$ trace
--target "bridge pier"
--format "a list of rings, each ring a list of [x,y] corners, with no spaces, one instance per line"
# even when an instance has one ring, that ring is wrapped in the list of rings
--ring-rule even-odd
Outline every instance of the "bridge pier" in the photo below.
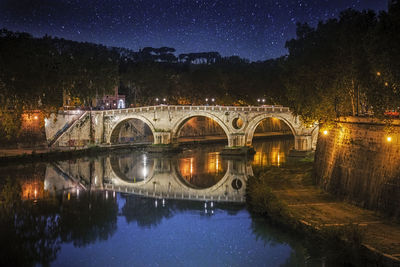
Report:
[[[296,157],[302,157],[306,156],[311,152],[313,151],[313,144],[312,135],[295,135],[295,144],[294,149],[290,151],[289,156]]]
[[[177,142],[173,142],[172,133],[169,131],[156,131],[158,132],[153,132],[154,140],[154,141],[153,145],[148,148],[147,151],[151,153],[168,153],[179,152],[183,149],[179,147]]]
[[[245,133],[233,133],[228,136],[228,146],[223,149],[221,153],[223,155],[236,155],[251,154],[255,153],[254,149],[250,144],[250,146],[246,144],[246,137]]]
[[[171,140],[172,140],[171,136],[171,132],[161,131],[163,132],[155,132],[153,133],[154,137],[154,144],[157,145],[168,145],[172,144]]]
[[[295,138],[295,145],[294,149],[297,151],[312,151],[312,136],[310,135],[296,135]]]

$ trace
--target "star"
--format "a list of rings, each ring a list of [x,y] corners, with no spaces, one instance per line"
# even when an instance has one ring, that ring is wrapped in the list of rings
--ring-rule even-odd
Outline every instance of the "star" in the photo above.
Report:
[[[109,46],[125,47],[136,51],[146,46],[157,47],[174,47],[178,53],[217,51],[224,56],[236,55],[255,61],[279,57],[286,54],[285,44],[287,40],[296,37],[296,22],[306,22],[312,26],[316,26],[319,21],[337,17],[341,11],[351,7],[357,10],[371,9],[377,12],[387,8],[387,1],[365,0],[339,0],[335,1],[321,0],[299,0],[295,1],[277,0],[220,1],[212,0],[183,1],[179,0],[148,0],[144,1],[118,0],[83,1],[77,0],[44,0],[30,1],[30,5],[23,5],[21,1],[0,0],[0,28],[6,28],[13,31],[22,31],[30,33],[37,37],[47,35],[79,41],[100,43]]]

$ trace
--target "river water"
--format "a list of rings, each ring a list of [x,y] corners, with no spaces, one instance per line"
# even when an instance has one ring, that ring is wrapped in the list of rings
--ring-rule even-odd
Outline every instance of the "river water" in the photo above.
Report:
[[[0,266],[18,266],[46,265],[57,266],[271,266],[327,266],[327,252],[323,252],[315,245],[270,224],[262,218],[254,217],[246,210],[245,193],[247,177],[253,174],[253,169],[271,166],[283,166],[288,159],[288,153],[293,144],[293,139],[275,139],[253,143],[257,154],[250,158],[222,157],[219,153],[223,145],[204,145],[186,148],[182,153],[175,155],[158,155],[137,151],[115,151],[95,157],[78,158],[67,161],[10,166],[1,168],[0,255]]]

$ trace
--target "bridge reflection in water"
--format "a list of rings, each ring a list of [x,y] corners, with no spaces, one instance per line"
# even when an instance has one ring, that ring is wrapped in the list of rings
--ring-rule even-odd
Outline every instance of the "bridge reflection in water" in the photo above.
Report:
[[[126,193],[160,199],[180,199],[200,201],[231,202],[237,202],[241,203],[245,201],[245,191],[247,178],[253,174],[252,165],[258,167],[274,165],[279,167],[286,159],[285,155],[293,141],[284,142],[280,141],[276,142],[263,142],[259,146],[255,145],[256,153],[254,158],[236,157],[222,157],[217,151],[222,149],[217,146],[198,147],[194,150],[187,150],[177,155],[158,155],[141,152],[123,151],[91,158],[83,158],[72,161],[63,161],[49,165],[46,171],[45,190],[54,191],[69,189],[78,190],[101,190]]]

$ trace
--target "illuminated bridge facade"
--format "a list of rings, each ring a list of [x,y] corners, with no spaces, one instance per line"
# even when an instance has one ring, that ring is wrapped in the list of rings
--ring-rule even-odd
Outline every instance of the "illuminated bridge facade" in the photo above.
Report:
[[[318,125],[306,125],[286,107],[278,106],[250,106],[246,107],[226,106],[167,106],[161,105],[144,107],[98,111],[81,111],[74,114],[68,113],[54,115],[46,121],[46,135],[50,146],[71,147],[84,146],[91,142],[100,145],[117,145],[118,136],[122,126],[126,121],[134,119],[140,120],[149,127],[153,135],[154,144],[172,145],[177,144],[180,132],[187,121],[194,117],[206,117],[215,121],[224,131],[228,140],[228,147],[251,147],[255,130],[260,122],[267,118],[276,118],[286,123],[292,131],[295,141],[295,150],[302,151],[308,151],[315,148],[318,131]]]

